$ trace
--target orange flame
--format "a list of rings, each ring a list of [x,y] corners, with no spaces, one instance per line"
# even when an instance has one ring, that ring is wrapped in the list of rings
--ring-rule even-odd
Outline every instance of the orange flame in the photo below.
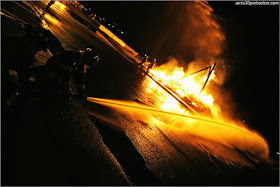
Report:
[[[181,36],[177,46],[175,46],[175,50],[190,49],[196,59],[190,63],[187,68],[177,65],[180,64],[176,59],[171,59],[168,63],[150,70],[150,74],[156,78],[164,85],[169,88],[190,105],[191,105],[197,110],[217,118],[221,118],[221,107],[217,104],[215,96],[213,93],[212,85],[219,85],[223,83],[226,72],[224,70],[224,60],[219,57],[223,52],[225,45],[225,35],[222,30],[222,28],[218,22],[218,17],[213,12],[213,10],[207,2],[195,1],[197,2],[175,3],[171,3],[171,10],[170,14],[175,13],[173,15],[184,21],[176,23],[180,26],[179,30],[176,26],[174,32],[180,32],[183,30],[184,32]],[[181,113],[187,113],[186,109],[181,106],[174,98],[167,93],[154,82],[147,77],[142,84],[146,87],[145,94],[158,94],[160,98],[156,101],[154,101],[156,106],[166,111]],[[213,71],[205,88],[200,94],[200,92],[207,78],[207,71],[202,72],[189,76],[192,73],[206,67],[214,64],[216,61],[218,65],[214,71]],[[220,77],[215,77],[217,73]]]
[[[188,75],[197,70],[189,69],[186,73],[183,67],[178,67],[176,59],[173,59],[166,64],[159,67],[155,67],[149,71],[152,76],[158,79],[161,83],[169,88],[176,93],[182,98],[184,98],[194,107],[206,108],[210,110],[213,116],[217,116],[220,112],[220,107],[214,103],[214,99],[207,87],[199,94],[207,77],[207,72],[200,72],[196,74],[189,76]],[[177,100],[167,93],[152,80],[147,76],[143,83],[147,89],[145,89],[146,94],[158,94],[160,98],[159,99],[160,103],[155,104],[160,108],[166,111],[180,113],[182,114],[187,112],[186,109],[181,106]],[[212,84],[210,82],[216,78],[215,72],[214,70],[209,79],[208,84]]]
[[[50,22],[54,24],[60,24],[60,22],[49,14],[47,13],[45,13],[44,16],[45,19]]]
[[[65,5],[64,5],[58,1],[55,1],[55,3],[53,3],[61,9],[64,9],[65,7]]]
[[[213,10],[208,3],[202,2],[192,2],[187,5],[187,9],[189,17],[187,18],[190,22],[190,27],[183,36],[182,41],[187,42],[188,48],[194,50],[195,60],[188,64],[188,67],[183,67],[179,61],[173,58],[161,66],[150,69],[149,73],[163,85],[170,89],[189,105],[193,107],[203,118],[213,118],[220,123],[228,124],[232,127],[236,127],[252,134],[260,140],[257,146],[263,147],[262,152],[260,157],[267,158],[269,150],[265,141],[257,132],[250,130],[237,120],[232,120],[232,117],[228,116],[228,111],[221,110],[229,107],[230,103],[223,98],[221,86],[224,81],[227,72],[223,69],[225,60],[221,58],[224,49],[225,35],[222,31],[221,27],[218,23],[216,17],[213,13]],[[175,128],[177,132],[185,130],[193,134],[212,139],[217,138],[221,142],[234,134],[234,138],[230,140],[231,143],[236,142],[240,143],[240,147],[245,146],[246,142],[249,142],[251,137],[244,134],[235,133],[232,129],[225,128],[218,125],[213,126],[206,123],[199,123],[191,119],[173,119],[173,121],[168,123],[162,123],[170,125],[166,128],[172,129]],[[183,106],[175,99],[147,76],[142,83],[144,96],[143,99],[144,103],[148,102],[152,103],[157,107],[165,111],[182,114],[190,115],[188,109]],[[207,77],[207,71],[202,72],[192,75],[192,73],[215,63],[217,61],[217,67],[212,73],[204,90],[200,93]],[[149,121],[160,125],[162,121],[152,116]]]

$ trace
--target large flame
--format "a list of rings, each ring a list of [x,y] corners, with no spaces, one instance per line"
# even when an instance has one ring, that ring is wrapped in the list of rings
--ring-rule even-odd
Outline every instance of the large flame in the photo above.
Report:
[[[181,40],[188,43],[186,49],[193,49],[193,55],[195,59],[190,62],[187,67],[180,61],[173,58],[166,63],[158,67],[156,66],[149,70],[149,74],[157,80],[161,84],[171,90],[179,97],[190,106],[197,111],[200,117],[214,120],[219,123],[227,124],[232,127],[237,127],[249,132],[260,139],[258,146],[264,147],[261,152],[263,158],[267,158],[268,154],[268,149],[267,144],[263,138],[256,132],[246,127],[245,124],[231,116],[230,112],[223,109],[229,109],[233,106],[224,96],[221,86],[225,80],[225,76],[228,72],[225,71],[225,59],[222,58],[224,48],[225,36],[209,4],[204,2],[190,2],[187,6],[189,24]],[[229,137],[233,136],[229,139],[230,144],[243,146],[249,149],[246,145],[251,139],[243,133],[234,133],[231,129],[217,125],[213,126],[205,123],[201,123],[191,119],[179,119],[173,118],[173,121],[166,123],[169,129],[176,127],[176,132],[182,131],[186,131],[205,138],[213,140],[218,138],[217,142],[222,142]],[[144,96],[142,101],[151,103],[158,108],[169,112],[187,115],[192,115],[190,110],[184,106],[170,94],[163,89],[153,80],[147,76],[142,83]],[[194,74],[191,73],[212,65],[217,61],[217,66],[210,76],[205,89],[201,92],[208,75],[207,70]],[[152,123],[161,124],[160,120],[156,117],[150,117],[149,120]]]
[[[220,105],[215,100],[217,96],[222,97],[217,94],[211,94],[215,91],[212,88],[218,78],[214,71],[210,78],[207,87],[200,93],[206,79],[207,73],[202,72],[189,76],[189,72],[193,72],[196,70],[190,68],[185,72],[183,67],[176,66],[176,60],[172,59],[170,62],[162,66],[151,69],[150,74],[156,78],[160,83],[169,88],[178,95],[192,107],[197,110],[201,118],[206,119],[213,120],[217,123],[202,122],[191,118],[188,119],[175,117],[171,119],[167,119],[160,117],[151,115],[146,118],[147,123],[157,124],[159,128],[168,129],[166,132],[172,132],[172,135],[176,134],[176,138],[180,137],[181,141],[185,141],[187,133],[214,141],[230,147],[234,147],[248,153],[263,159],[267,159],[269,154],[269,150],[265,139],[255,131],[247,127],[239,120],[233,120],[224,116]],[[143,82],[145,95],[149,98],[157,98],[152,101],[153,104],[164,111],[192,116],[189,110],[169,94],[151,79],[147,76]],[[215,150],[215,154],[219,154],[225,157],[225,151],[218,153],[216,152],[220,150]],[[173,69],[169,67],[173,65]],[[226,101],[222,104],[226,105]],[[231,157],[231,159],[237,159],[232,157]]]
[[[179,61],[174,58],[170,60],[165,64],[150,70],[149,73],[154,77],[162,84],[170,89],[191,106],[200,113],[204,113],[217,118],[221,118],[221,108],[217,102],[215,101],[217,96],[213,92],[214,88],[217,84],[220,85],[224,82],[225,75],[224,60],[221,56],[225,47],[225,35],[213,10],[207,2],[200,2],[172,3],[168,12],[175,18],[174,32],[179,34],[177,43],[174,47],[174,50],[181,51],[186,51],[183,53],[191,53],[194,58],[188,63],[188,67],[185,67],[186,62]],[[152,80],[148,77],[142,82],[145,87],[144,92],[148,95],[158,95],[159,99],[153,102],[156,106],[166,111],[174,112],[183,114],[188,112],[185,107],[181,106],[179,102],[166,92]],[[212,73],[204,90],[200,92],[206,80],[208,74],[207,70],[193,75],[190,74],[204,68],[213,65],[216,61],[218,65]],[[178,56],[176,52],[173,55]],[[184,56],[182,53],[182,59]]]
[[[181,98],[185,98],[193,107],[198,108],[209,109],[213,116],[218,116],[220,112],[220,107],[214,103],[214,99],[207,87],[201,92],[203,86],[207,78],[207,70],[203,71],[193,75],[189,75],[196,70],[190,69],[186,72],[185,72],[183,67],[176,66],[177,62],[174,58],[170,62],[162,66],[153,68],[149,72],[152,76],[156,78],[160,83],[169,88],[174,92]],[[188,111],[174,98],[164,90],[156,83],[147,76],[143,83],[147,89],[144,90],[149,94],[156,94],[160,96],[159,102],[155,104],[160,108],[166,111],[180,113],[182,114]],[[208,81],[210,85],[212,80],[216,79],[215,71],[213,71]]]

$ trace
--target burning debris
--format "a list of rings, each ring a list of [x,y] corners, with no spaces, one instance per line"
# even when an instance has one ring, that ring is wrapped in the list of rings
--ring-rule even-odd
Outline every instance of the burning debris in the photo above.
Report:
[[[193,73],[185,73],[182,67],[175,66],[170,71],[168,63],[160,67],[157,67],[150,70],[150,74],[143,82],[144,87],[146,87],[145,92],[146,94],[151,95],[157,94],[161,97],[160,101],[164,101],[160,104],[154,104],[164,110],[172,112],[177,112],[181,114],[188,113],[190,109],[195,114],[202,113],[208,111],[212,115],[218,114],[218,111],[213,110],[214,101],[213,96],[209,93],[207,88],[205,89],[207,83],[212,80],[216,78],[214,72],[214,68],[216,64],[215,62],[213,65]],[[169,64],[176,64],[176,60],[173,59]],[[201,71],[209,69],[207,75]],[[163,93],[168,89],[171,94]],[[180,98],[179,101],[184,107],[180,106],[177,98]]]
[[[216,66],[216,62],[213,65],[190,74],[186,74],[181,67],[175,67],[173,72],[166,71],[162,68],[158,67],[150,70],[150,74],[148,76],[144,81],[144,84],[147,88],[147,94],[156,94],[154,93],[162,94],[163,89],[166,91],[184,106],[186,110],[178,106],[173,102],[177,102],[169,96],[162,101],[166,101],[159,107],[164,110],[176,112],[183,114],[190,110],[198,115],[197,111],[201,111],[203,107],[205,109],[213,106],[213,98],[211,94],[205,93],[203,91],[208,81],[213,79],[216,75],[211,76],[214,71],[214,67]],[[202,74],[202,76],[196,74],[208,69],[207,75]]]

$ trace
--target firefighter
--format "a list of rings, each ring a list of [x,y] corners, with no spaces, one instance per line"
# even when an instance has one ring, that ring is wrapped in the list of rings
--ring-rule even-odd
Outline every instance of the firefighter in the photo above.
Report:
[[[46,94],[50,96],[61,96],[67,100],[69,99],[69,87],[70,89],[69,81],[70,71],[74,63],[78,61],[81,57],[81,53],[80,52],[72,51],[65,51],[63,52],[58,54],[58,55],[50,57],[47,61],[45,65],[42,65],[38,67],[32,68],[31,75],[31,76],[35,77],[37,83],[39,88],[43,94]]]
[[[77,63],[75,63],[71,71],[71,89],[73,93],[84,98],[86,97],[86,93],[87,77],[87,72],[93,65],[94,64],[99,61],[99,55],[96,54],[91,48],[87,48],[83,53],[82,51],[82,55],[80,59]]]
[[[51,52],[53,56],[49,61],[54,61],[54,59],[58,59],[61,58],[57,55],[61,54],[65,54],[65,50],[62,46],[61,43],[50,31],[40,27],[36,27],[29,25],[25,24],[21,26],[26,34],[30,36],[35,43],[36,48],[36,52],[41,51],[41,50],[46,51],[48,48],[50,52]],[[30,61],[28,65],[24,65],[26,66],[20,71],[19,70],[19,75],[22,75],[18,78],[20,79],[21,86],[23,89],[27,87],[28,89],[29,85],[29,77],[31,76],[32,72],[30,68],[30,66],[33,62]],[[34,53],[34,58],[36,53]]]
[[[149,57],[146,53],[143,58],[142,56],[142,62],[139,64],[145,69],[146,73],[148,73],[150,69],[154,67],[156,63],[156,59],[154,59],[151,61],[149,61]]]
[[[46,51],[48,48],[54,56],[55,56],[65,50],[64,49],[59,41],[50,31],[43,28],[37,27],[24,23],[20,23],[22,29],[25,34],[22,36],[9,36],[3,35],[2,38],[3,51],[2,56],[2,61],[4,65],[5,73],[5,79],[8,80],[10,79],[9,74],[9,69],[17,72],[18,78],[18,95],[23,96],[28,95],[32,90],[29,79],[31,71],[30,66],[33,64],[36,53],[42,50]],[[16,50],[19,55],[13,55]]]
[[[89,48],[82,52],[70,51],[65,51],[59,54],[48,59],[45,65],[33,68],[33,73],[37,80],[40,90],[44,93],[55,96],[62,96],[65,100],[69,100],[73,95],[77,96],[80,98],[86,98],[86,79],[87,71],[91,68],[93,64],[99,61],[99,56],[91,49]]]
[[[51,78],[55,79],[60,91],[64,94],[69,94],[71,89],[70,88],[70,83],[69,85],[70,79],[70,75],[73,65],[81,58],[81,54],[80,52],[70,51],[66,51],[64,52],[63,52],[54,57],[52,57],[47,61],[46,66],[48,70],[48,72],[51,77]]]
[[[40,46],[37,51],[49,49],[53,56],[55,56],[60,53],[65,51],[61,44],[61,42],[53,35],[51,31],[40,27],[35,27],[30,25],[24,24],[22,27],[25,33],[26,33],[33,38],[38,44],[36,45]]]

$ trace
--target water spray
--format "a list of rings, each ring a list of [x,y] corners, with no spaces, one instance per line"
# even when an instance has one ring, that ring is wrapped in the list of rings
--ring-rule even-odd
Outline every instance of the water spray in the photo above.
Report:
[[[165,111],[142,104],[137,103],[130,103],[127,101],[122,101],[107,99],[97,98],[91,97],[87,97],[87,101],[107,106],[109,106],[118,107],[116,106],[131,108],[148,111],[160,113],[165,114],[178,116],[192,119],[201,121],[206,122],[212,123],[225,126],[239,130],[245,133],[253,136],[257,138],[259,138],[259,137],[252,133],[240,127],[235,125],[231,125],[215,121],[199,117],[197,117],[189,115],[181,114],[170,112]]]

